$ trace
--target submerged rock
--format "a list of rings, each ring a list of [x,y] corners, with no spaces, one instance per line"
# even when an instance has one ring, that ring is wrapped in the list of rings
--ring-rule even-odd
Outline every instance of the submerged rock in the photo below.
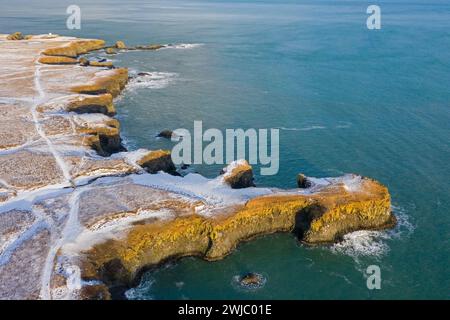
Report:
[[[308,178],[303,174],[301,173],[297,175],[297,184],[298,188],[310,188],[312,186],[312,182],[308,180]]]
[[[252,167],[248,163],[246,160],[237,160],[232,163],[222,170],[221,174],[223,174],[223,178],[224,182],[231,186],[231,188],[236,189],[254,187],[254,180]]]
[[[157,50],[165,47],[165,45],[157,44],[151,44],[149,45],[144,45],[136,46],[135,48],[139,50]]]
[[[191,166],[189,164],[185,164],[183,163],[180,168],[183,170],[185,170],[189,168]]]
[[[170,151],[162,150],[158,150],[154,151],[151,151],[138,160],[137,164],[146,169],[149,173],[154,174],[160,172],[158,171],[163,171],[170,174],[176,174],[176,168],[172,160]]]
[[[171,139],[172,135],[173,135],[173,131],[169,130],[164,130],[160,132],[157,136],[158,137],[166,138],[167,139]]]
[[[244,287],[251,288],[258,288],[264,285],[264,278],[261,274],[255,273],[247,273],[246,275],[242,276],[239,280],[239,284]]]

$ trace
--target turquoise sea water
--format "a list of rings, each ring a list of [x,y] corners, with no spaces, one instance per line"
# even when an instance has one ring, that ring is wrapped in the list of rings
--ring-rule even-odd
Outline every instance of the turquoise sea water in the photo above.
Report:
[[[137,72],[155,72],[152,79],[139,86],[131,86],[117,104],[123,135],[129,148],[171,148],[171,142],[155,138],[155,134],[164,129],[191,128],[194,120],[202,120],[205,128],[280,128],[280,171],[276,176],[256,176],[258,186],[295,187],[296,173],[322,177],[352,172],[375,178],[389,187],[400,224],[395,230],[384,232],[364,232],[351,235],[344,243],[330,247],[308,248],[297,243],[292,235],[281,234],[264,237],[244,244],[222,261],[210,262],[187,258],[145,275],[140,285],[128,292],[128,298],[145,299],[247,298],[278,299],[348,298],[367,299],[403,299],[450,298],[450,108],[450,1],[375,1],[382,9],[382,30],[370,31],[366,27],[368,1],[285,1],[199,1],[184,0],[146,1],[76,1],[82,10],[82,30],[67,30],[65,9],[74,1],[44,1],[30,5],[29,1],[19,0],[12,4],[0,3],[0,32],[55,33],[85,37],[99,37],[111,42],[123,40],[130,45],[150,43],[198,44],[186,49],[166,49],[154,52],[131,52],[114,56],[115,64],[126,66]],[[265,286],[256,290],[245,290],[236,284],[235,277],[247,272],[259,272],[266,278]],[[382,290],[367,290],[364,270],[371,264],[381,266]],[[198,166],[192,169],[210,177],[215,177],[222,166]]]

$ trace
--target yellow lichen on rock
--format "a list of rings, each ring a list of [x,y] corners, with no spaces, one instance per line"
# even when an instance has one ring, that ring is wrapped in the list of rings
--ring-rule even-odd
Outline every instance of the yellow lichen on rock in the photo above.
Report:
[[[142,167],[146,169],[148,172],[153,174],[162,171],[169,173],[175,173],[176,169],[174,164],[172,160],[170,151],[166,150],[156,150],[154,151],[150,151],[143,156],[137,160],[137,164]]]
[[[259,197],[251,200],[243,207],[230,215],[219,216],[212,220],[213,243],[207,253],[206,258],[212,260],[219,259],[231,252],[237,246],[240,241],[246,240],[259,235],[283,231],[292,231],[295,225],[296,215],[303,209],[313,203],[306,198],[301,196],[269,196],[265,197]]]
[[[85,125],[76,127],[77,132],[86,135],[84,140],[85,144],[89,146],[95,150],[101,155],[109,155],[114,152],[123,151],[123,147],[121,143],[120,130],[120,122],[116,119],[110,118],[99,124],[95,123],[95,124],[86,123]]]
[[[67,111],[71,112],[82,113],[100,113],[112,116],[116,113],[115,107],[114,107],[112,95],[108,93],[105,94],[80,96],[78,99],[69,100],[71,101],[67,104]]]
[[[231,186],[231,188],[236,189],[249,187],[254,186],[253,180],[254,180],[253,176],[253,172],[252,168],[246,160],[239,160],[233,162],[226,167],[222,170],[223,174],[223,178],[224,182]]]
[[[115,46],[118,49],[126,49],[127,47],[123,41],[116,41]]]
[[[23,40],[24,38],[21,32],[16,32],[14,33],[13,33],[7,36],[7,40]]]
[[[110,61],[103,62],[95,61],[90,61],[89,64],[89,66],[96,67],[101,67],[112,68],[114,67],[112,62]]]
[[[45,49],[42,53],[49,56],[64,56],[68,57],[75,58],[80,55],[87,53],[91,51],[98,50],[104,47],[106,41],[95,39],[90,39],[86,40],[75,40],[63,45],[58,47],[54,47]]]
[[[82,269],[88,271],[81,276],[85,278],[99,278],[108,283],[120,283],[131,284],[143,266],[157,265],[168,258],[172,258],[190,255],[204,256],[209,246],[209,234],[211,226],[202,216],[192,215],[168,221],[160,221],[150,224],[135,226],[128,234],[125,241],[110,240],[95,247],[87,252],[87,258]]]
[[[74,86],[71,89],[73,92],[85,94],[97,94],[110,93],[114,97],[118,96],[125,86],[128,81],[128,70],[124,68],[115,69],[102,71],[96,74],[95,78],[88,83]]]
[[[337,187],[334,193],[323,195],[319,194],[314,196],[326,210],[319,217],[312,219],[310,227],[304,234],[303,241],[313,243],[329,242],[339,240],[345,233],[363,229],[380,229],[390,227],[396,224],[395,217],[391,212],[391,204],[389,192],[386,187],[375,181],[364,177],[361,181],[361,192],[347,192],[344,186]]]
[[[63,56],[41,56],[38,60],[39,63],[46,64],[53,64],[57,65],[72,64],[76,64],[78,63],[77,59]]]

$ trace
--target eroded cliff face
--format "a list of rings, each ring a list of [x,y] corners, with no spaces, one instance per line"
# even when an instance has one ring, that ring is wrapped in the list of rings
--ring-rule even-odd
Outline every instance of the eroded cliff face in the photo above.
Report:
[[[345,233],[362,229],[373,229],[391,226],[396,221],[390,210],[390,200],[388,190],[376,181],[354,175],[318,180],[302,189],[285,190],[249,187],[252,182],[251,167],[230,167],[224,175],[210,180],[194,173],[181,178],[160,171],[174,171],[168,152],[141,150],[126,152],[121,143],[119,122],[112,117],[115,113],[113,98],[118,96],[128,82],[128,71],[122,68],[114,69],[71,64],[82,54],[105,47],[103,40],[73,38],[50,35],[27,36],[8,41],[6,35],[0,35],[0,200],[0,299],[19,299],[110,298],[109,288],[113,286],[130,285],[145,268],[159,265],[168,259],[194,255],[209,260],[219,259],[230,253],[241,242],[260,235],[276,232],[294,232],[301,241],[312,244],[337,241]],[[237,189],[229,187],[236,181],[246,182]]]
[[[84,270],[90,270],[85,276],[90,279],[101,279],[108,285],[131,285],[142,269],[158,265],[169,259],[189,255],[199,256],[207,260],[215,260],[220,259],[232,252],[239,243],[261,235],[277,232],[294,232],[300,241],[309,244],[329,243],[337,241],[346,233],[364,229],[379,229],[393,226],[395,220],[390,210],[390,199],[387,189],[373,180],[352,175],[330,180],[330,184],[319,188],[312,193],[305,193],[295,190],[280,192],[270,191],[268,195],[256,196],[245,202],[218,208],[205,209],[201,212],[196,212],[195,208],[163,220],[157,220],[131,227],[125,236],[120,238],[106,241],[84,252]],[[348,183],[358,184],[357,190],[349,190]],[[208,204],[201,203],[202,208]]]

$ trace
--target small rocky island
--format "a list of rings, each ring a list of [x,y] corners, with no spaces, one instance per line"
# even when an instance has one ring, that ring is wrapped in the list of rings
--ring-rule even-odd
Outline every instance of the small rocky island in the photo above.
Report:
[[[146,150],[126,151],[121,143],[120,124],[115,117],[114,99],[125,87],[129,78],[127,69],[115,67],[106,61],[91,61],[81,56],[96,49],[114,53],[121,50],[157,50],[162,46],[150,45],[128,49],[122,41],[108,47],[103,40],[81,39],[52,35],[0,35],[0,207],[0,299],[111,299],[111,289],[134,285],[143,270],[183,256],[196,256],[208,260],[218,260],[231,253],[240,242],[275,232],[292,232],[304,244],[320,244],[338,241],[346,233],[363,229],[378,229],[394,226],[395,218],[391,212],[390,196],[386,187],[371,179],[351,174],[336,178],[318,179],[300,176],[299,188],[286,190],[253,187],[252,168],[244,161],[238,161],[223,170],[223,174],[214,179],[208,179],[197,174],[177,175],[167,150]],[[252,283],[256,280],[249,276],[242,281]]]

